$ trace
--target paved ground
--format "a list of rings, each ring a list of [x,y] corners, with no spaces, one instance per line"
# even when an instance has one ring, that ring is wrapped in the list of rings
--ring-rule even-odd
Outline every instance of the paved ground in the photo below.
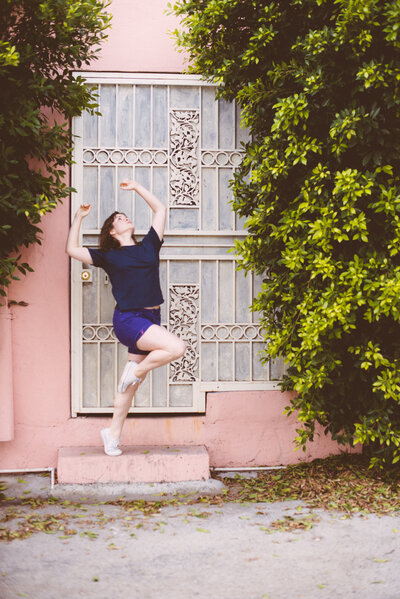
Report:
[[[30,537],[0,543],[0,598],[65,599],[85,598],[108,599],[268,599],[317,598],[400,599],[400,519],[395,516],[354,516],[348,518],[342,514],[308,509],[299,501],[268,503],[226,503],[214,505],[199,501],[191,505],[164,506],[152,514],[129,503],[124,507],[97,502],[72,504],[65,500],[43,507],[23,506],[18,500],[3,503],[0,509],[0,528],[16,531],[28,526],[38,527],[52,515],[56,528],[64,524],[64,529],[33,533]],[[22,475],[21,482],[9,486],[20,489],[19,496],[32,497],[32,477]],[[47,480],[35,475],[36,496],[40,487],[45,494]],[[305,529],[286,530],[297,523],[304,525]],[[70,537],[73,528],[78,532]]]

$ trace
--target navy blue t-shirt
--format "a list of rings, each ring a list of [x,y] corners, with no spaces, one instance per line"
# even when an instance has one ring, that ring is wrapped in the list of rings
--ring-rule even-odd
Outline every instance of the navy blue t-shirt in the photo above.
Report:
[[[140,245],[124,246],[106,251],[99,249],[88,248],[94,266],[103,268],[109,276],[112,286],[112,293],[120,310],[131,310],[158,305],[164,302],[160,286],[159,275],[159,253],[164,240],[160,240],[152,225]]]

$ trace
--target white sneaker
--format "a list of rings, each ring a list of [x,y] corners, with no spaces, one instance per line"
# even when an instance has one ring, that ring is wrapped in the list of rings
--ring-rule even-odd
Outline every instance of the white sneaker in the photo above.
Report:
[[[130,360],[126,364],[120,380],[118,386],[118,393],[124,393],[129,385],[139,382],[139,383],[143,380],[135,375],[135,371],[139,363]]]
[[[110,436],[109,432],[109,428],[105,428],[100,431],[101,435],[104,445],[104,450],[107,455],[114,456],[122,455],[122,451],[118,447],[120,443],[119,439],[115,439]]]

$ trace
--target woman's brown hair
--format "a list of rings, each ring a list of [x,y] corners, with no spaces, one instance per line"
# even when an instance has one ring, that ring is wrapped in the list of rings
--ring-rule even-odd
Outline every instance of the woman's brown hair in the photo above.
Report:
[[[118,214],[125,214],[120,212],[115,211],[105,220],[102,226],[99,238],[99,244],[101,249],[105,251],[112,249],[116,249],[120,247],[120,242],[111,235],[110,232],[113,226],[114,217]],[[136,245],[142,244],[136,240],[134,234],[132,234],[132,238]]]

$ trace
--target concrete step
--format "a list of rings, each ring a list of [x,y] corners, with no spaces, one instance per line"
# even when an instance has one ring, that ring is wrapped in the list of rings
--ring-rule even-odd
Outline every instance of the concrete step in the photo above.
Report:
[[[73,483],[77,484],[115,482],[151,482],[155,483],[164,482],[174,482],[194,480],[206,480],[210,479],[209,456],[205,446],[190,446],[182,445],[164,446],[124,446],[122,455],[114,457],[109,456],[104,453],[103,447],[59,447],[58,454],[57,475],[58,483]]]

